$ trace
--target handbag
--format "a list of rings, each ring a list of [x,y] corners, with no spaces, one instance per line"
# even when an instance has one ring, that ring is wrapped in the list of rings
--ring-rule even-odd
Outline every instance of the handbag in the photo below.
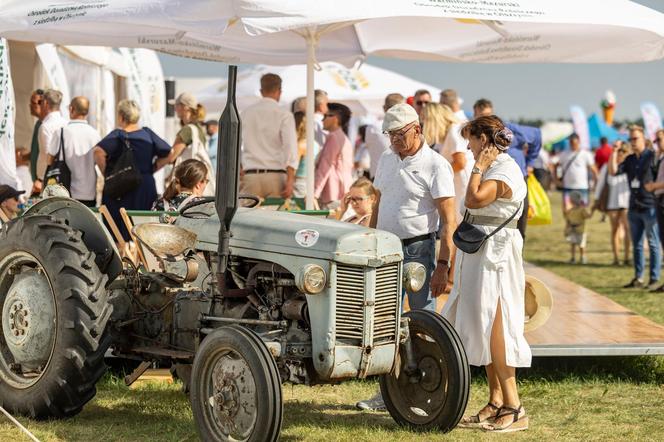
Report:
[[[142,176],[136,164],[133,151],[129,139],[128,135],[125,131],[124,144],[124,149],[110,172],[106,175],[104,185],[103,196],[113,199],[118,199],[126,194],[135,190],[139,187],[142,181]]]
[[[58,150],[53,163],[47,167],[43,182],[45,186],[56,184],[60,184],[69,190],[71,185],[71,172],[65,161],[63,129],[61,127],[60,136],[60,141]]]
[[[608,212],[609,188],[608,177],[609,179],[609,174],[608,170],[607,170],[605,179],[598,199],[596,203],[596,207],[600,212],[604,213]]]
[[[515,212],[503,223],[490,233],[486,233],[476,227],[465,220],[466,216],[464,217],[464,221],[461,222],[453,234],[453,241],[457,248],[468,254],[475,254],[489,238],[494,235],[512,221],[520,210],[523,203],[521,203]],[[466,215],[468,215],[468,211],[466,211]]]

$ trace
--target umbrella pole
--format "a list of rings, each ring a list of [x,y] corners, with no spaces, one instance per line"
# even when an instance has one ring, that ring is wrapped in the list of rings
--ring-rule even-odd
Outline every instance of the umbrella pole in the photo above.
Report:
[[[315,53],[316,37],[314,31],[310,30],[306,33],[307,55],[307,78],[306,101],[306,146],[307,146],[305,167],[306,173],[306,196],[305,201],[307,210],[314,210],[314,176],[315,172],[314,155],[314,114],[315,110],[314,107],[315,103],[314,96],[314,71]]]

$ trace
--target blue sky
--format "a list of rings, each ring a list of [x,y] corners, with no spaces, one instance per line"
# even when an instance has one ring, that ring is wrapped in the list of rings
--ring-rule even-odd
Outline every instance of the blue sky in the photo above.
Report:
[[[497,113],[506,118],[568,118],[570,104],[577,104],[583,107],[588,114],[599,111],[599,104],[607,89],[613,90],[617,96],[616,119],[640,117],[639,105],[643,101],[652,101],[664,110],[664,61],[633,64],[546,64],[492,65],[431,62],[417,62],[371,57],[368,62],[400,73],[441,88],[455,88],[465,100],[464,108],[471,107],[475,100],[482,97],[490,98],[496,107]],[[222,63],[199,61],[160,54],[165,76],[197,77],[225,76],[227,66]],[[638,0],[637,2],[664,13],[664,0]]]

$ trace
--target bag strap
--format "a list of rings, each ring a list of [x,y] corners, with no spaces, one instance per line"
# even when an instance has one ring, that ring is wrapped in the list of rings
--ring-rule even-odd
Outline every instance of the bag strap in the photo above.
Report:
[[[519,206],[513,214],[504,222],[489,234],[487,235],[486,239],[490,238],[503,228],[514,219],[517,214],[521,209],[523,202],[520,202]]]
[[[55,156],[58,161],[61,161],[64,154],[63,152],[64,148],[63,128],[61,128],[60,133],[60,141],[59,145],[58,150]]]
[[[580,153],[580,151],[576,152],[565,166],[562,173],[561,177],[561,181],[563,180],[565,175]]]
[[[128,132],[127,132],[123,130],[124,134],[124,139],[123,139],[125,147],[128,150],[132,150],[131,144],[129,139]]]

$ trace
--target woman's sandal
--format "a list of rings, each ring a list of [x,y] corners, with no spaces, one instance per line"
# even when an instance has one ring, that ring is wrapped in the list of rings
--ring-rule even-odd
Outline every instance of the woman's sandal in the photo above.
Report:
[[[497,415],[493,418],[493,422],[484,424],[480,427],[487,432],[506,433],[527,430],[528,428],[529,420],[527,415],[519,416],[523,408],[521,404],[517,409],[504,406],[500,409]],[[501,426],[498,422],[499,418],[512,415],[512,422]]]
[[[464,418],[459,422],[458,427],[461,428],[480,428],[482,424],[492,421],[499,412],[501,408],[490,402],[475,415],[469,416]],[[480,418],[480,414],[485,408],[489,408],[494,413],[483,419]]]

